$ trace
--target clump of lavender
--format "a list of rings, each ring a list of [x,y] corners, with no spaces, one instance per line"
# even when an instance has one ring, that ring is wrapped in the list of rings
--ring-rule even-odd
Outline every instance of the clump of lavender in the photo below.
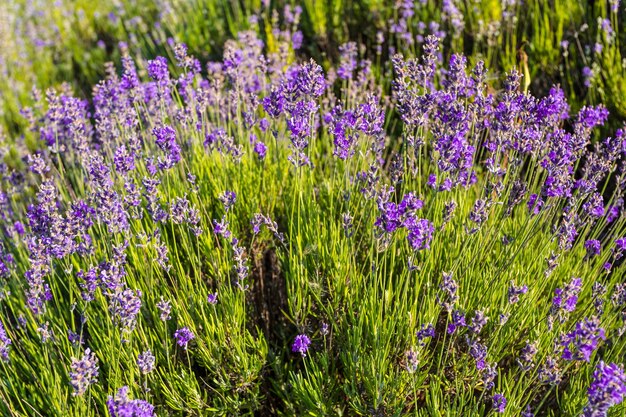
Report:
[[[607,364],[602,361],[597,365],[593,375],[593,380],[588,390],[588,402],[583,411],[584,417],[606,417],[609,409],[614,406],[620,404],[626,396],[626,377],[623,367],[614,363]]]
[[[474,335],[478,335],[487,323],[489,319],[485,314],[483,310],[477,310],[474,314],[473,319],[472,317],[471,323],[468,327]]]
[[[543,383],[553,385],[557,385],[561,382],[562,378],[562,372],[555,357],[551,356],[546,359],[544,364],[539,368],[538,373],[539,380]]]
[[[508,300],[510,304],[514,304],[518,302],[519,302],[520,296],[527,293],[528,291],[528,286],[524,285],[520,286],[516,286],[513,281],[511,283],[508,292]]]
[[[138,355],[137,361],[137,365],[141,373],[145,375],[153,371],[155,366],[155,357],[149,349]]]
[[[112,315],[122,330],[129,332],[135,328],[137,319],[141,306],[141,290],[136,290],[126,289],[114,295],[112,298],[110,309]]]
[[[426,344],[425,339],[430,338],[432,338],[431,339],[435,337],[435,329],[433,325],[431,324],[425,325],[423,324],[420,329],[416,332],[416,336],[419,344],[420,346],[424,346]]]
[[[186,327],[182,327],[184,328],[177,329],[174,334],[174,338],[176,339],[177,344],[185,349],[187,349],[188,343],[196,337],[192,331]]]
[[[605,332],[600,326],[599,319],[595,317],[587,318],[577,323],[575,330],[562,336],[561,341],[561,345],[565,347],[562,356],[566,360],[583,360],[589,362],[591,355],[597,348],[599,341],[606,339]]]
[[[10,347],[12,343],[11,339],[7,336],[6,330],[2,322],[0,322],[0,356],[4,362],[9,362],[10,358],[9,359]]]
[[[301,353],[302,357],[306,357],[309,347],[311,342],[308,336],[302,334],[296,336],[292,345],[292,352],[297,353]]]
[[[129,399],[128,394],[129,390],[127,386],[124,386],[118,390],[114,397],[109,396],[106,404],[111,417],[154,417],[154,406],[144,400],[135,399],[133,400]]]
[[[98,359],[94,353],[88,348],[84,351],[84,355],[81,359],[73,358],[72,357],[71,370],[69,374],[71,384],[73,388],[73,396],[82,396],[87,390],[89,386],[97,382],[97,378],[99,374]]]
[[[562,323],[566,320],[570,313],[575,310],[578,299],[578,295],[582,286],[582,280],[579,278],[574,278],[563,288],[557,288],[555,291],[555,295],[552,300],[552,305],[548,317],[548,323],[550,328],[552,328],[554,321],[557,320]]]
[[[450,313],[458,300],[458,286],[457,282],[453,278],[453,274],[444,272],[443,275],[443,280],[439,287],[440,292],[437,296],[438,301],[441,306],[445,308]]]
[[[531,343],[527,341],[525,346],[521,350],[520,355],[517,359],[517,363],[523,371],[529,371],[535,366],[534,359],[538,351],[537,343]]]
[[[497,393],[498,394],[494,394],[492,398],[493,408],[497,413],[504,413],[507,404],[507,400],[503,394]]]
[[[169,320],[171,317],[171,305],[170,301],[167,301],[162,298],[161,299],[156,305],[157,309],[159,310],[159,314],[160,320],[165,321]]]
[[[457,330],[462,327],[466,327],[466,322],[465,315],[462,311],[458,310],[453,310],[450,321],[447,327],[447,334],[453,334]]]
[[[284,245],[286,241],[283,233],[279,232],[278,228],[278,224],[269,217],[260,213],[255,213],[251,222],[252,228],[255,235],[259,233],[262,225],[266,226],[269,231],[273,233],[273,235]]]

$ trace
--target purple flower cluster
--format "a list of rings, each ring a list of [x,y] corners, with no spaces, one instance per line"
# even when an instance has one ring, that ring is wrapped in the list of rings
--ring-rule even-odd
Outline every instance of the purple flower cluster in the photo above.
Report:
[[[595,317],[582,320],[576,324],[575,330],[564,335],[561,339],[561,345],[565,347],[562,356],[566,360],[583,360],[589,362],[592,354],[597,348],[599,340],[606,340],[605,331],[600,326],[599,319]]]
[[[272,232],[276,239],[283,244],[287,243],[286,242],[284,234],[278,231],[278,224],[274,221],[268,216],[260,213],[255,213],[251,222],[254,235],[260,234],[261,226],[266,226],[269,231]]]
[[[11,339],[7,335],[4,325],[0,321],[0,358],[5,362],[9,362],[9,358],[10,346],[12,343]]]
[[[498,393],[493,395],[492,399],[493,405],[493,409],[498,413],[504,413],[507,404],[507,400],[503,394]]]
[[[439,287],[440,290],[437,296],[437,301],[446,311],[451,312],[456,304],[458,300],[458,286],[457,282],[453,278],[453,274],[444,272],[443,275],[443,280]]]
[[[309,348],[311,342],[308,336],[302,334],[296,336],[292,345],[292,352],[296,353],[300,353],[305,358]]]
[[[181,149],[178,145],[176,139],[176,131],[170,126],[166,125],[162,127],[153,129],[153,133],[157,145],[164,153],[164,157],[159,157],[158,163],[159,169],[166,170],[171,168],[181,160]]]
[[[177,344],[185,349],[187,349],[188,343],[196,337],[192,331],[186,327],[182,327],[184,328],[177,329],[174,333],[174,337],[176,340]]]
[[[163,298],[161,298],[161,299],[156,305],[157,309],[159,310],[160,318],[161,321],[166,321],[170,319],[171,317],[171,306],[170,301],[163,300]]]
[[[72,357],[71,370],[69,374],[70,382],[73,388],[73,396],[82,396],[87,390],[89,386],[97,382],[97,378],[99,374],[98,359],[94,353],[88,348],[84,351],[84,355],[81,359],[73,358]]]
[[[128,395],[129,387],[124,386],[118,390],[114,397],[109,396],[107,402],[107,406],[110,416],[111,417],[154,417],[154,406],[144,400],[135,399],[133,400],[129,399]]]
[[[508,292],[508,298],[509,304],[514,304],[518,302],[519,300],[521,295],[526,294],[528,291],[528,287],[527,285],[517,286],[512,281],[511,283]]]
[[[453,310],[450,321],[447,327],[447,334],[453,334],[457,330],[462,327],[466,327],[466,322],[465,315],[462,311],[458,310]]]
[[[593,375],[593,381],[588,390],[588,402],[583,411],[584,417],[606,417],[609,409],[614,406],[620,404],[626,396],[626,377],[623,367],[614,363],[607,364],[602,361],[597,365]]]
[[[517,363],[523,371],[529,371],[535,366],[534,359],[538,352],[538,348],[537,343],[531,343],[527,341],[525,346],[521,350],[520,355],[517,359]]]
[[[135,328],[137,319],[141,306],[141,290],[136,290],[126,289],[115,294],[111,299],[110,311],[115,320],[121,328],[126,331],[131,331]]]
[[[405,228],[408,232],[407,239],[413,250],[418,251],[430,248],[430,243],[433,237],[434,227],[430,220],[418,218],[415,212],[423,207],[423,201],[417,198],[413,193],[409,193],[404,196],[399,204],[389,201],[393,187],[379,194],[378,201],[379,216],[374,223],[382,236],[388,238],[398,229]]]
[[[425,344],[424,340],[427,338],[431,338],[431,339],[435,337],[435,329],[433,325],[431,324],[427,324],[429,325],[422,325],[420,329],[416,332],[416,336],[419,344],[421,345],[419,346],[424,346]]]
[[[155,366],[155,357],[149,349],[138,355],[137,361],[137,365],[141,373],[145,375],[153,371]]]
[[[551,310],[549,311],[548,322],[550,329],[557,318],[560,323],[562,323],[566,320],[570,313],[575,310],[579,293],[582,287],[582,280],[579,278],[574,278],[563,288],[557,288],[555,291],[555,295],[552,300]]]

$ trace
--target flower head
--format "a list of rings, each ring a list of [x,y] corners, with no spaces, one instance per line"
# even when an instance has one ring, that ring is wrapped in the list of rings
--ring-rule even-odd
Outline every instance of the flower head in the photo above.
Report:
[[[74,390],[73,393],[74,396],[82,396],[92,384],[96,383],[99,374],[98,359],[95,354],[88,348],[84,351],[84,356],[80,359],[72,358],[71,369],[69,376],[70,378],[70,382]]]
[[[195,335],[186,327],[181,328],[175,331],[174,336],[179,346],[184,347],[182,348],[186,349],[188,344],[191,340],[195,338]]]
[[[292,345],[292,352],[296,353],[300,353],[305,358],[310,344],[311,342],[307,335],[297,335]]]
[[[151,372],[154,370],[155,364],[155,357],[149,349],[144,352],[138,355],[137,362],[138,367],[141,373],[145,375]]]
[[[493,409],[498,413],[504,413],[507,404],[507,400],[503,394],[497,393],[493,395],[492,399],[493,405]]]
[[[626,377],[623,367],[614,363],[607,364],[601,361],[597,366],[593,376],[593,381],[588,390],[588,402],[583,411],[584,417],[606,417],[608,411],[612,406],[620,404],[626,396]]]
[[[154,406],[144,400],[135,399],[131,401],[128,397],[128,386],[124,386],[118,390],[118,391],[114,397],[109,396],[107,402],[107,407],[111,417],[154,417]]]

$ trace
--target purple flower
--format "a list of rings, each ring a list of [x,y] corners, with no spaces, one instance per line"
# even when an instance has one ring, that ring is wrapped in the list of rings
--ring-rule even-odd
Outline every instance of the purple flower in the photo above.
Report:
[[[216,291],[215,293],[209,294],[207,298],[208,303],[213,305],[217,304],[218,299],[217,301],[218,294]]]
[[[595,218],[599,218],[603,216],[605,211],[604,208],[604,204],[602,196],[598,193],[593,193],[589,200],[583,204],[583,209],[591,216]],[[588,123],[593,126],[594,121],[589,121]]]
[[[520,295],[526,294],[529,288],[525,285],[519,286],[520,287],[516,286],[512,280],[508,291],[508,300],[510,304],[514,304],[518,302],[520,298]]]
[[[255,143],[254,147],[254,151],[258,156],[258,158],[262,160],[265,158],[267,151],[267,146],[262,142],[259,141]]]
[[[303,35],[301,31],[297,31],[293,33],[291,38],[292,42],[292,47],[295,51],[301,48],[303,40]]]
[[[403,223],[409,232],[407,238],[412,248],[417,251],[430,248],[430,244],[433,238],[434,228],[433,223],[426,219],[419,219],[412,217]]]
[[[537,194],[532,194],[529,198],[529,200],[527,204],[528,210],[534,215],[535,215],[539,214],[543,206],[544,202]]]
[[[181,150],[176,141],[176,132],[171,126],[165,126],[153,129],[153,134],[156,139],[156,143],[165,154],[164,158],[159,157],[158,164],[160,169],[165,170],[172,168],[181,158]]]
[[[24,225],[20,221],[16,221],[14,224],[14,229],[19,235],[23,235],[25,233],[25,229]]]
[[[340,57],[340,64],[337,73],[340,79],[351,79],[354,71],[357,65],[357,46],[355,42],[349,42],[344,44],[339,47]]]
[[[443,280],[439,287],[441,293],[437,295],[437,300],[439,304],[443,307],[449,312],[453,311],[454,306],[458,300],[458,285],[454,279],[452,278],[453,276],[452,272],[449,273],[443,272]]]
[[[152,60],[148,61],[148,75],[154,80],[159,82],[163,82],[169,80],[169,75],[168,64],[166,58],[159,56]]]
[[[472,324],[468,327],[473,333],[477,335],[481,332],[482,328],[486,325],[489,318],[485,315],[483,310],[476,310],[475,313],[474,317],[472,319]]]
[[[214,231],[218,236],[222,236],[224,239],[228,239],[231,237],[231,233],[229,229],[228,230],[229,224],[230,223],[226,220],[226,216],[224,215],[220,221],[215,220],[217,219],[213,219]]]
[[[588,390],[588,402],[583,411],[583,417],[606,417],[608,411],[612,406],[620,404],[626,396],[626,376],[624,372],[623,366],[613,363],[607,365],[602,360],[597,366],[593,375],[593,380]]]
[[[548,321],[549,327],[552,328],[553,321],[558,318],[559,322],[563,323],[567,318],[569,314],[575,310],[578,299],[578,295],[582,287],[582,280],[579,278],[574,278],[562,289],[558,287],[555,291],[555,295],[552,300],[552,305],[549,312]]]
[[[553,357],[547,357],[546,361],[542,367],[538,371],[538,377],[541,382],[547,384],[553,385],[557,385],[561,382],[562,378],[562,374],[557,362],[557,359]]]
[[[517,360],[518,364],[523,371],[527,371],[531,370],[534,366],[534,359],[538,351],[537,343],[531,343],[527,341],[525,346],[521,351],[520,356]]]
[[[484,369],[481,370],[481,378],[484,386],[486,390],[491,390],[494,386],[494,381],[497,374],[497,363],[487,363]]]
[[[485,369],[486,365],[487,349],[485,345],[480,343],[476,340],[468,340],[469,349],[469,353],[476,362],[476,369],[480,371],[481,370]]]
[[[70,382],[73,388],[73,396],[82,396],[87,390],[89,386],[97,382],[97,378],[99,374],[98,365],[98,359],[95,354],[88,348],[84,351],[84,356],[80,359],[72,358],[71,369],[69,376],[70,378]]]
[[[187,349],[187,346],[190,341],[195,338],[195,336],[186,326],[175,331],[174,336],[179,346],[184,347],[182,348]]]
[[[223,204],[225,211],[229,211],[234,205],[236,201],[236,193],[232,191],[226,191],[220,196],[219,197],[219,201]]]
[[[136,325],[137,316],[141,307],[141,290],[137,290],[127,289],[114,295],[111,300],[110,311],[116,323],[125,331],[132,331]]]
[[[5,362],[9,362],[9,356],[10,346],[12,343],[6,332],[5,328],[2,322],[0,320],[0,358]]]
[[[160,320],[165,321],[169,320],[171,317],[171,306],[170,301],[166,301],[161,298],[161,299],[156,305],[156,306],[160,313]]]
[[[493,405],[493,409],[498,413],[504,413],[507,403],[505,396],[499,393],[493,395],[492,399]]]
[[[135,399],[131,401],[128,397],[128,386],[124,386],[118,390],[118,391],[114,397],[109,396],[106,404],[111,417],[154,417],[154,406],[144,400]]]
[[[435,329],[433,325],[431,324],[426,325],[422,325],[420,330],[416,331],[416,336],[421,347],[425,345],[424,339],[429,338],[433,338],[435,335]]]
[[[599,255],[601,251],[601,244],[599,240],[587,240],[584,245],[585,248],[589,257],[591,257]]]
[[[322,67],[318,65],[312,58],[308,63],[304,64],[299,67],[295,81],[296,86],[300,93],[306,96],[314,98],[320,97],[324,92],[326,88],[326,83],[323,72]]]
[[[464,327],[466,326],[466,322],[464,313],[458,310],[454,310],[452,313],[452,319],[450,323],[448,324],[447,331],[448,334],[452,334],[460,327]]]
[[[155,357],[149,349],[144,352],[138,355],[137,362],[138,367],[141,373],[145,375],[153,371],[155,366]]]
[[[73,345],[77,346],[83,344],[83,341],[80,335],[70,329],[68,329],[68,341]]]
[[[599,327],[599,319],[593,316],[592,318],[583,320],[577,323],[575,330],[562,336],[561,343],[564,348],[562,358],[566,360],[583,360],[589,362],[591,355],[595,350],[600,340],[605,340],[605,330]]]
[[[275,237],[282,243],[284,244],[286,243],[285,238],[283,233],[279,232],[278,228],[278,224],[269,217],[260,213],[255,213],[251,221],[252,228],[255,235],[259,234],[261,230],[261,226],[265,225],[269,231],[271,231]]]
[[[311,342],[309,338],[305,335],[297,335],[294,340],[293,344],[292,345],[292,352],[296,353],[300,353],[305,358],[310,344]]]
[[[584,81],[584,86],[588,88],[591,86],[592,76],[593,78],[593,73],[591,69],[587,66],[584,66],[582,70],[582,74]]]

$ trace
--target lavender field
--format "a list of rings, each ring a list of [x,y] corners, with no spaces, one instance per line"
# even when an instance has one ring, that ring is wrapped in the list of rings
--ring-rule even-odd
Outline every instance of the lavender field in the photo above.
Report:
[[[0,416],[119,417],[186,416],[622,416],[626,415],[626,56],[625,5],[616,0],[589,2],[577,0],[262,1],[258,0],[57,0],[7,0],[0,8]]]

